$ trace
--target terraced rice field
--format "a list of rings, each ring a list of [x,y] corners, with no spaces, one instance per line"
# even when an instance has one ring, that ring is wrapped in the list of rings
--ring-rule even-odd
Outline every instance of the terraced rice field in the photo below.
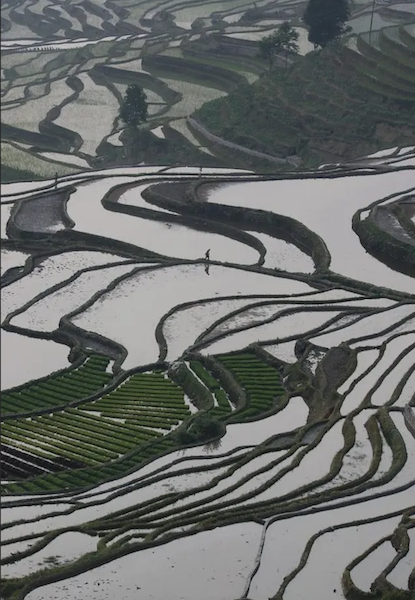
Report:
[[[409,600],[413,593],[414,395],[415,296],[413,265],[414,148],[394,148],[362,159],[343,174],[339,165],[327,166],[312,178],[278,178],[240,171],[130,167],[60,177],[55,190],[52,181],[35,184],[10,183],[2,186],[2,208],[9,209],[2,241],[7,263],[2,280],[3,329],[9,357],[3,364],[2,423],[2,573],[4,598],[73,598],[82,587],[84,597],[146,597],[161,598],[168,586],[170,598],[306,598],[309,590],[321,600],[367,594],[387,586]],[[67,362],[58,362],[54,373],[30,373],[34,342],[46,344],[53,354],[66,348]],[[194,240],[187,250],[171,237],[175,229]],[[158,245],[145,231],[161,226]],[[162,581],[155,575],[160,569],[167,572]],[[384,244],[373,243],[373,230]],[[210,261],[203,258],[209,243]]]
[[[256,41],[286,18],[299,27],[303,2],[257,1],[258,18],[248,18],[253,5],[242,1],[195,2],[67,2],[19,0],[2,4],[2,163],[30,181],[2,184],[2,269],[1,538],[2,596],[3,600],[103,600],[108,597],[129,600],[256,600],[413,599],[415,592],[415,367],[415,146],[393,147],[340,164],[321,164],[312,172],[289,166],[289,173],[268,174],[233,168],[206,131],[197,130],[187,119],[208,100],[223,97],[237,85],[255,81],[267,66],[256,57]],[[414,29],[408,22],[414,3],[376,4],[375,27],[390,26],[366,35],[370,4],[355,3],[349,49],[367,89],[404,100],[413,92]],[[159,140],[170,138],[195,152],[193,164],[176,167],[135,165],[117,111],[127,84],[143,84],[151,104],[148,127]],[[301,30],[301,53],[310,49]]]

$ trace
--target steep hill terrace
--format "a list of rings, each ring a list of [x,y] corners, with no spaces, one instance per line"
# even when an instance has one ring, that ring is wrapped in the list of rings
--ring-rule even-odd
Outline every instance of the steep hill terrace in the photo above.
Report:
[[[350,158],[390,146],[413,143],[415,139],[415,48],[414,25],[390,27],[370,35],[365,33],[351,39],[347,45],[340,48],[328,48],[320,52],[312,52],[302,58],[297,59],[287,72],[283,69],[277,69],[264,75],[253,85],[240,87],[228,96],[205,105],[193,115],[212,133],[255,150],[280,157],[299,155],[305,164],[312,166],[327,160]]]

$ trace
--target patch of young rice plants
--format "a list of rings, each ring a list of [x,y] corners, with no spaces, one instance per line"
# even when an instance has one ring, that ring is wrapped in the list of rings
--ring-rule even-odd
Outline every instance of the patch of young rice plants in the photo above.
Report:
[[[110,359],[97,355],[86,360],[86,362],[78,368],[69,370],[50,377],[43,381],[33,382],[12,390],[4,391],[2,395],[1,412],[2,416],[22,412],[29,412],[35,410],[41,410],[48,407],[62,406],[72,401],[91,395],[110,382],[112,376],[105,371]],[[24,410],[27,401],[27,411]],[[16,404],[20,407],[17,411]]]
[[[209,390],[211,394],[213,402],[213,407],[210,411],[210,415],[220,419],[228,417],[235,408],[229,399],[227,394],[218,382],[200,362],[196,361],[190,361],[189,366],[190,369],[201,384]]]
[[[216,358],[228,369],[235,378],[239,385],[245,390],[248,400],[248,407],[238,413],[238,419],[257,416],[263,412],[267,412],[278,406],[279,397],[284,395],[285,391],[282,382],[281,377],[277,370],[264,362],[253,354],[234,354],[236,355],[220,356]]]
[[[30,452],[37,448],[57,459],[63,457],[91,467],[106,463],[134,450],[136,456],[131,465],[137,464],[140,454],[145,458],[161,452],[171,444],[169,440],[157,442],[162,432],[166,433],[190,416],[190,410],[184,401],[181,389],[159,373],[134,375],[114,391],[93,402],[81,403],[78,407],[53,412],[53,407],[77,401],[96,392],[111,380],[111,376],[105,370],[108,360],[103,357],[94,356],[81,367],[15,391],[5,394],[5,412],[9,413],[51,407],[51,414],[24,419],[15,419],[4,423],[2,434],[6,444],[21,444]],[[54,483],[49,476],[33,480],[38,485],[44,483],[59,488],[59,479]],[[86,470],[73,472],[76,479],[88,474]],[[13,403],[18,403],[18,411]],[[101,474],[96,471],[95,478]],[[63,473],[60,478],[67,476]]]

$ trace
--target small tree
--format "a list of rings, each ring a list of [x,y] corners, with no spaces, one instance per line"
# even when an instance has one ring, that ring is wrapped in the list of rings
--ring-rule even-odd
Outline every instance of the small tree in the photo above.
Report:
[[[330,42],[338,38],[345,33],[347,29],[345,25],[350,16],[349,0],[309,0],[304,14],[303,19],[308,28],[308,40],[314,44],[315,48],[319,47],[323,48]]]
[[[297,43],[299,36],[299,34],[287,21],[282,23],[277,31],[279,35],[281,42],[281,46],[283,51],[285,55],[285,66],[287,69],[288,61],[288,56],[291,54],[299,54],[299,47]]]
[[[134,127],[146,121],[148,114],[148,107],[146,95],[142,87],[136,84],[128,85],[126,92],[120,111],[120,117],[123,122]]]
[[[288,63],[288,58],[289,54],[296,54],[300,51],[297,42],[299,36],[298,32],[287,22],[285,22],[280,25],[278,29],[271,34],[261,39],[259,43],[259,56],[268,60],[270,71],[272,68],[277,54],[281,52],[285,52],[285,64],[287,69]]]

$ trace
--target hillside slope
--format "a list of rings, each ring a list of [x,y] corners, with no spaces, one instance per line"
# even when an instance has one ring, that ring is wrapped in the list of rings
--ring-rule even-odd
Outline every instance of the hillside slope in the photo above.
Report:
[[[408,145],[415,142],[415,42],[412,25],[401,28],[389,28],[375,34],[369,42],[366,34],[352,40],[353,47],[330,48],[298,58],[288,71],[279,68],[265,74],[254,84],[242,86],[224,98],[208,103],[195,113],[195,118],[211,132],[225,139],[258,151],[282,157],[296,155],[301,157],[303,164],[313,166],[323,161],[357,157],[392,145]]]

